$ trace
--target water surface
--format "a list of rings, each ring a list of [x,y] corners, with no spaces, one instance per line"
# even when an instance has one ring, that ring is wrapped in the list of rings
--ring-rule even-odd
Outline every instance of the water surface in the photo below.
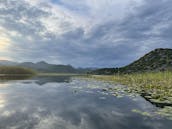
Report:
[[[6,79],[0,82],[0,129],[171,129],[172,125],[172,121],[160,116],[150,116],[149,112],[150,113],[159,109],[152,105],[141,97],[137,96],[133,97],[133,95],[127,94],[123,92],[119,93],[114,96],[114,92],[108,92],[101,89],[107,88],[114,87],[114,85],[106,82],[97,81],[93,80],[88,80],[76,78],[72,78],[68,76],[59,76],[57,77],[36,77],[26,80],[18,80]],[[136,112],[138,110],[143,112],[143,114]]]

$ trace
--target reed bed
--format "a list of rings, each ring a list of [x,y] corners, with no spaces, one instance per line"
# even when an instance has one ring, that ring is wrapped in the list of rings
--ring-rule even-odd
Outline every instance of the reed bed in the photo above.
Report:
[[[167,106],[172,105],[172,72],[167,71],[165,72],[139,73],[132,74],[116,75],[103,76],[101,75],[90,75],[89,77],[100,80],[109,81],[113,82],[113,83],[125,85],[127,86],[127,91],[129,92],[142,94],[141,95],[151,102],[157,104],[161,104],[165,106]]]

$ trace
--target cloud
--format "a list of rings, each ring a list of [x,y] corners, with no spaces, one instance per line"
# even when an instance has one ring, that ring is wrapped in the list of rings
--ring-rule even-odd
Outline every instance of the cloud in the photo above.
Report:
[[[125,65],[133,61],[154,48],[163,47],[172,47],[171,43],[172,19],[171,8],[172,2],[169,0],[161,0],[156,2],[152,0],[139,0],[141,1],[131,0],[112,1],[110,0],[93,0],[95,1],[87,0],[80,1],[54,0],[8,0],[4,1],[0,1],[0,26],[3,30],[3,36],[1,33],[1,39],[5,36],[7,43],[1,42],[1,45],[4,50],[0,52],[2,56],[1,58],[9,58],[18,61],[37,61],[44,60],[51,63],[71,64],[77,67],[115,67]]]

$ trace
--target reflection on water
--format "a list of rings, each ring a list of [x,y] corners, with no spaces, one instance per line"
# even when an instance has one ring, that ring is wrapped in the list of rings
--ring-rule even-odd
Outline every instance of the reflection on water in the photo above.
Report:
[[[171,129],[172,125],[171,121],[164,118],[158,118],[145,116],[132,112],[133,109],[138,109],[144,111],[149,111],[156,110],[156,108],[148,102],[142,98],[138,96],[134,100],[126,96],[122,98],[115,97],[110,94],[102,92],[101,88],[109,87],[113,86],[111,84],[89,80],[73,79],[69,77],[65,76],[66,77],[35,77],[31,79],[27,80],[12,81],[1,84],[0,85],[7,85],[0,87],[0,129],[67,129],[132,129]]]
[[[55,76],[0,76],[0,81],[1,83],[4,82],[12,81],[17,80],[27,80],[31,79],[32,81],[26,81],[23,83],[31,83],[34,79],[35,80],[35,84],[36,83],[39,85],[43,85],[47,83],[65,83],[63,82],[68,83],[71,81],[71,77],[69,76],[57,76],[59,77]]]
[[[4,82],[16,80],[25,80],[33,77],[31,76],[9,76],[11,75],[7,76],[8,75],[4,76],[0,76],[0,81],[1,83]]]
[[[32,79],[36,80],[35,84],[36,83],[39,85],[43,85],[47,83],[65,83],[63,82],[68,83],[72,80],[71,79],[69,76],[57,76],[59,77],[55,76],[45,76],[39,77],[39,76]]]

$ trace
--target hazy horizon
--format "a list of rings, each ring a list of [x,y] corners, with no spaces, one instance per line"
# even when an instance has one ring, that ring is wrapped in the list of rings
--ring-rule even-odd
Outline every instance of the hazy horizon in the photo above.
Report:
[[[127,65],[151,51],[157,48],[172,48],[171,38],[172,26],[171,22],[172,20],[172,1],[168,0],[161,0],[157,1],[151,0],[93,0],[95,1],[87,0],[78,1],[76,0],[0,0],[0,60],[8,60],[18,62],[34,62],[45,61],[51,64],[69,64],[75,67],[95,67],[99,68],[108,67],[119,67]]]

